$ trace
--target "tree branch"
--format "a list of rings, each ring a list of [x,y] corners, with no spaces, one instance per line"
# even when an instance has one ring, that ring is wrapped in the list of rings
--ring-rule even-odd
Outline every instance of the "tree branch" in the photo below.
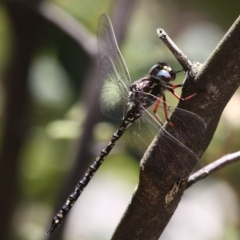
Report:
[[[240,151],[230,154],[228,154],[217,160],[209,164],[203,168],[199,170],[193,174],[189,177],[188,182],[186,188],[188,188],[192,186],[195,183],[207,177],[212,173],[216,172],[216,171],[225,167],[240,160]]]
[[[95,35],[94,35],[82,24],[70,15],[56,5],[50,2],[45,2],[33,9],[46,20],[53,25],[54,25],[73,39],[78,43],[81,48],[83,48],[86,53],[92,58],[96,57],[98,52],[97,49]]]
[[[173,54],[175,57],[179,62],[185,71],[190,70],[192,64],[185,54],[183,54],[183,53],[170,38],[163,29],[157,29],[156,32],[159,37],[165,44]]]
[[[180,167],[178,159],[173,159],[171,151],[167,150],[163,154],[168,160],[168,168],[164,167],[161,156],[156,146],[151,146],[145,154],[141,162],[140,175],[140,179],[139,184],[127,209],[112,239],[114,240],[147,239],[158,239],[168,223],[176,208],[185,190],[190,172]],[[194,66],[195,69],[187,77],[183,90],[182,97],[203,91],[189,101],[180,101],[178,107],[195,113],[204,119],[207,125],[207,130],[203,139],[197,131],[182,142],[200,157],[209,145],[217,126],[222,112],[230,99],[240,84],[240,73],[239,64],[240,46],[239,42],[240,30],[240,19],[239,17],[204,64]],[[191,158],[187,159],[192,170],[197,162]],[[188,129],[182,130],[194,129],[194,122],[188,122]],[[185,151],[177,153],[184,159]],[[164,144],[159,136],[157,140],[159,144]],[[166,197],[171,195],[171,201],[166,201]]]

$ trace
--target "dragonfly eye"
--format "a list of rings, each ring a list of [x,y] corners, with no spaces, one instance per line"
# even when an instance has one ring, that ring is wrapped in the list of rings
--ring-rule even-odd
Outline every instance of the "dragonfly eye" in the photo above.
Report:
[[[160,70],[157,68],[153,69],[150,73],[151,77],[161,80],[166,81],[164,82],[168,82],[172,80],[173,80],[171,74],[167,71],[162,69]]]
[[[161,81],[169,82],[175,79],[176,74],[175,73],[169,66],[165,64],[166,65],[161,64],[157,64],[152,67],[149,72],[150,76],[156,79],[163,80]]]
[[[168,82],[172,80],[171,77],[170,73],[168,71],[164,70],[161,70],[157,72],[156,77],[157,78],[161,80],[163,80],[167,82]]]

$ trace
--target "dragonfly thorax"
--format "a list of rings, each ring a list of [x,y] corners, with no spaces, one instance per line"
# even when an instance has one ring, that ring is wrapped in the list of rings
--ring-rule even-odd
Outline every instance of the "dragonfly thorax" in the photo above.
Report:
[[[174,80],[176,75],[174,71],[172,70],[170,66],[165,63],[158,63],[151,68],[148,76],[140,79],[131,84],[129,88],[129,100],[137,105],[141,105],[145,107],[148,107],[152,105],[156,100],[156,98],[163,96],[169,81],[173,81]]]
[[[129,100],[137,105],[141,105],[145,107],[149,107],[150,106],[156,101],[156,97],[159,97],[163,95],[163,92],[165,88],[159,81],[149,76],[150,77],[145,77],[138,80],[131,84],[129,90]]]

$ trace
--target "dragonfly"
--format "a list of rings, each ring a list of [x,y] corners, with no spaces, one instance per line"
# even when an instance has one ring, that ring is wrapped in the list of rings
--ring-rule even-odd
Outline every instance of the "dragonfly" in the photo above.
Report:
[[[178,140],[178,135],[184,136],[182,132],[177,130],[177,127],[170,121],[170,114],[175,110],[175,116],[187,127],[188,123],[180,119],[187,117],[191,121],[195,121],[196,131],[201,131],[204,127],[204,121],[197,115],[182,109],[174,108],[170,107],[166,102],[165,91],[169,91],[179,100],[188,100],[196,95],[196,93],[186,98],[181,98],[175,91],[175,89],[183,86],[183,84],[174,84],[170,83],[176,78],[176,72],[166,62],[159,62],[150,68],[148,75],[132,83],[127,67],[118,46],[112,25],[109,17],[104,13],[99,19],[97,36],[100,66],[99,76],[101,112],[105,115],[115,119],[122,119],[122,123],[110,140],[105,148],[101,150],[99,155],[88,169],[80,181],[76,185],[74,190],[68,197],[66,201],[59,211],[52,220],[52,224],[47,233],[50,234],[60,225],[65,217],[79,197],[91,179],[115,145],[115,144],[121,137],[127,128],[131,126],[131,135],[133,140],[140,149],[145,149],[160,130],[162,130],[163,140],[170,149],[173,144],[175,148],[173,152],[175,158],[180,158],[177,153],[177,149],[182,149],[186,152],[185,156],[198,160],[197,155]],[[164,117],[174,130],[170,133],[163,128]],[[146,109],[153,106],[153,114]],[[161,144],[159,144],[159,151],[161,154]],[[179,159],[185,165],[186,161]]]

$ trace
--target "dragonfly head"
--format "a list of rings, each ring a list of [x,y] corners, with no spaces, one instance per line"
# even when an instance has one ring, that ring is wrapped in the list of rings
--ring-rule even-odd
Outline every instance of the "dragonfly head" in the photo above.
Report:
[[[149,71],[149,75],[152,77],[161,81],[168,82],[175,80],[176,74],[174,70],[167,64],[163,62],[159,62],[159,63],[153,66]]]

